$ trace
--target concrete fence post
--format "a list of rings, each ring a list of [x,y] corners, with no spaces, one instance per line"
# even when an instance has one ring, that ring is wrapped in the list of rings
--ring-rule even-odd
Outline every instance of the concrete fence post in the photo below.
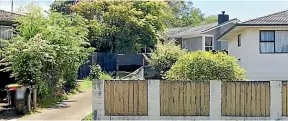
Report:
[[[215,80],[210,80],[210,114],[209,116],[210,120],[221,120],[221,81]]]
[[[93,93],[92,97],[93,105],[92,103],[93,112],[97,112],[97,114],[94,114],[94,119],[97,120],[95,119],[99,120],[99,117],[104,116],[105,116],[104,109],[105,111],[104,106],[104,80],[93,80],[93,90],[92,95]]]
[[[280,120],[282,116],[282,81],[270,81],[270,116],[271,120]]]
[[[148,116],[150,120],[160,120],[160,80],[148,80]]]

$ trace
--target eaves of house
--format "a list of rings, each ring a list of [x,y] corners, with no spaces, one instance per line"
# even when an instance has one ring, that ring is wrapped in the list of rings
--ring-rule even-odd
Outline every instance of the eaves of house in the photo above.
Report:
[[[288,10],[286,10],[279,12],[275,13],[260,17],[246,21],[241,23],[237,23],[232,27],[230,28],[218,37],[216,38],[217,40],[220,39],[228,33],[237,27],[242,27],[263,26],[288,26]]]

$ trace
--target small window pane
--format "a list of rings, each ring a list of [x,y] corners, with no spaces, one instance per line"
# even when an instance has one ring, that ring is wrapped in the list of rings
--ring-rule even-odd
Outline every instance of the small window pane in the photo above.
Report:
[[[205,47],[205,51],[209,51],[212,50],[212,47]]]
[[[212,37],[205,37],[205,46],[212,46]]]
[[[278,52],[288,52],[288,31],[276,31],[275,34],[275,51]]]
[[[261,36],[260,40],[263,41],[274,41],[274,31],[261,31],[260,35],[261,33],[260,37]]]
[[[274,42],[261,42],[260,45],[260,52],[274,52]]]
[[[241,34],[239,34],[238,37],[238,46],[241,46]]]

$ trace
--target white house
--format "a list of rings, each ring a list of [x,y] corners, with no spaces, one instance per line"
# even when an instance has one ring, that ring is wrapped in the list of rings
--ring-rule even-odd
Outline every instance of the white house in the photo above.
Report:
[[[176,43],[180,44],[182,48],[184,48],[189,51],[204,50],[227,50],[227,42],[223,41],[218,41],[214,38],[216,38],[224,32],[236,24],[239,20],[235,19],[233,19],[229,20],[229,15],[225,14],[224,10],[222,13],[218,15],[218,22],[213,23],[209,24],[206,24],[194,27],[185,27],[173,28],[169,28],[166,33],[168,35],[167,37],[169,41],[168,42],[171,40],[176,40]],[[216,33],[207,33],[209,34],[203,33],[209,31],[211,30],[218,30],[214,32]]]
[[[218,37],[216,39],[220,41],[228,41],[228,51],[229,55],[233,56],[238,59],[240,66],[247,71],[247,79],[252,80],[288,80],[288,10],[272,14],[254,19],[240,23],[236,23],[234,26],[227,30]],[[204,32],[206,34],[210,34],[216,31],[216,29]]]

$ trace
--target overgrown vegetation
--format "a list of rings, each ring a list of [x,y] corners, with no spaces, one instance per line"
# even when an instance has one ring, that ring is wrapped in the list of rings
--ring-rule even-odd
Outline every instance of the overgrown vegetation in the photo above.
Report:
[[[92,121],[93,119],[93,113],[88,114],[84,119],[81,120],[84,121]]]
[[[192,52],[181,57],[179,59],[172,67],[168,72],[166,76],[167,79],[176,80],[192,80],[199,81],[214,80],[231,81],[244,80],[245,78],[245,73],[246,73],[238,64],[236,59],[230,56],[225,53],[220,52],[216,53],[201,51],[195,51],[197,52]]]
[[[164,76],[165,74],[179,58],[180,57],[186,53],[186,50],[180,48],[182,47],[175,45],[175,43],[171,43],[165,44],[158,43],[156,46],[156,50],[155,51],[151,53],[151,58],[149,59],[147,58],[149,62],[153,69],[154,69],[159,73]]]
[[[12,41],[6,42],[1,51],[4,58],[1,61],[1,65],[8,66],[1,71],[12,71],[11,76],[16,78],[18,82],[25,85],[29,83],[28,80],[33,80],[38,86],[38,97],[43,104],[46,105],[46,101],[51,102],[51,100],[55,100],[55,102],[66,92],[76,89],[77,71],[79,66],[88,59],[88,55],[94,50],[90,48],[83,47],[88,44],[85,38],[88,33],[85,23],[85,19],[80,16],[74,15],[63,15],[59,13],[50,13],[48,17],[44,17],[41,8],[31,5],[26,8],[27,14],[17,19],[18,25],[15,31],[16,33]]]

